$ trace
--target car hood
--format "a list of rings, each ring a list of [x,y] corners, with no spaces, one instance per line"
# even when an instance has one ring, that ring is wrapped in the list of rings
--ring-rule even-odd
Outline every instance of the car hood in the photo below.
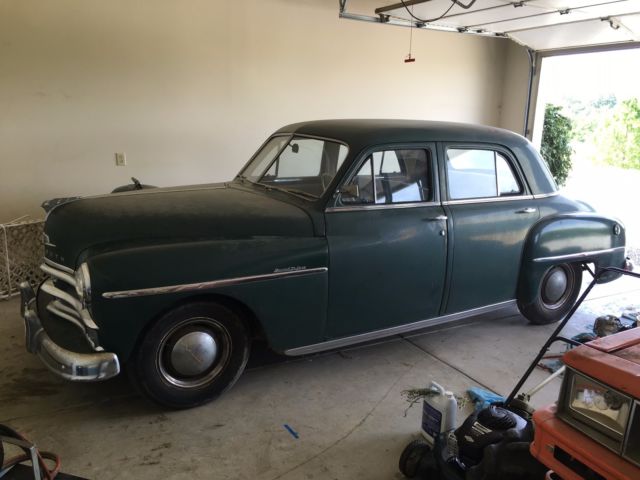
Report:
[[[87,248],[112,248],[127,245],[163,243],[182,240],[223,239],[235,239],[265,236],[313,236],[313,225],[307,213],[300,207],[272,197],[265,193],[225,184],[212,184],[201,186],[174,188],[161,188],[83,198],[56,207],[48,215],[45,227],[45,254],[48,259],[74,269],[79,256]]]

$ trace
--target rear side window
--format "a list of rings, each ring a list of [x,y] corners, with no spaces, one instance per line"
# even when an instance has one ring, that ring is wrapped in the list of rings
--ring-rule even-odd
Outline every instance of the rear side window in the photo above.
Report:
[[[343,197],[342,204],[394,204],[433,201],[433,192],[430,155],[428,150],[422,149],[396,149],[375,152],[367,157],[357,172],[347,185],[358,188],[351,189],[358,194],[349,198]]]
[[[447,149],[447,174],[450,200],[463,199],[487,198],[519,195],[523,193],[523,188],[517,177],[509,160],[501,153],[493,150],[475,149],[453,149]]]

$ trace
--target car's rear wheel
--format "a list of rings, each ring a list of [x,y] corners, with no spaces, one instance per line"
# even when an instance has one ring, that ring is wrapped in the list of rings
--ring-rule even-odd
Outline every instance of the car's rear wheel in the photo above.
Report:
[[[219,304],[199,301],[178,307],[164,315],[146,332],[135,353],[129,370],[134,381],[144,395],[162,405],[172,408],[189,408],[211,401],[234,384],[244,369],[249,356],[249,338],[243,321],[236,313]]]
[[[523,314],[532,324],[549,324],[558,321],[564,317],[575,303],[580,291],[582,279],[582,268],[580,264],[561,264],[550,267],[542,277],[536,298],[533,302],[525,305],[520,305],[520,309]]]

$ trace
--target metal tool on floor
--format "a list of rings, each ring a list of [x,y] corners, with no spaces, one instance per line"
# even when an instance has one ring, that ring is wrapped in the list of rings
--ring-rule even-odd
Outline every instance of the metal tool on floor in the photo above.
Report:
[[[604,268],[592,274],[593,280],[551,335],[505,401],[493,404],[469,416],[459,428],[439,433],[432,448],[425,440],[416,440],[407,445],[400,458],[400,470],[406,477],[433,480],[540,480],[547,478],[566,480],[599,479],[632,480],[640,478],[640,447],[631,444],[637,437],[640,442],[640,414],[640,389],[630,390],[626,386],[631,378],[640,377],[640,329],[619,333],[607,338],[606,348],[594,341],[586,344],[561,336],[561,331],[603,275],[625,275],[640,279],[640,274],[617,268]],[[551,380],[561,374],[564,368],[527,392],[519,393],[536,366],[556,341],[575,347],[562,357],[567,365],[557,409],[553,406],[535,412],[528,404],[531,397]],[[590,417],[591,410],[597,415],[606,416],[600,423],[606,426],[614,423],[618,430],[616,438],[606,429],[599,428],[597,419]],[[577,387],[575,378],[584,378],[582,387]],[[562,409],[577,411],[563,415]],[[539,426],[534,430],[534,420]]]
[[[61,463],[59,456],[51,452],[40,451],[35,444],[27,439],[21,434],[9,426],[0,424],[0,479],[5,480],[87,480],[82,478],[60,472]],[[11,447],[23,452],[5,459],[5,455]]]

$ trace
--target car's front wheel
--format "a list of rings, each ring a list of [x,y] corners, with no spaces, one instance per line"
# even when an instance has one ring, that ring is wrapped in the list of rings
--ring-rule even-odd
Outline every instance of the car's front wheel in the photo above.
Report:
[[[549,268],[543,276],[539,286],[537,295],[534,301],[526,305],[520,304],[520,309],[524,316],[533,324],[549,324],[560,320],[566,315],[575,303],[580,291],[582,280],[582,266],[578,264],[560,264]]]
[[[249,357],[249,338],[243,321],[236,313],[217,303],[199,301],[178,307],[164,315],[145,333],[133,357],[129,370],[133,380],[145,396],[162,405],[172,408],[189,408],[211,401],[233,385],[242,373]]]

